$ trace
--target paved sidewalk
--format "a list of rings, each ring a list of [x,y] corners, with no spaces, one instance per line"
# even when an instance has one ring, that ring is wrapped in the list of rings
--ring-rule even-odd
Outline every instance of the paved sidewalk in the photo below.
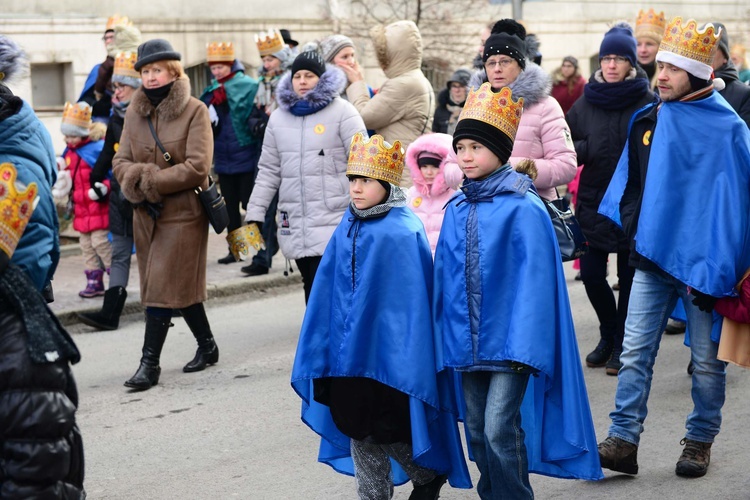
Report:
[[[268,275],[249,277],[239,270],[250,262],[238,262],[226,265],[218,264],[217,260],[227,254],[227,246],[224,234],[218,235],[210,229],[207,257],[207,290],[209,299],[283,286],[295,283],[301,283],[301,277],[293,261],[292,266],[295,271],[284,277],[285,259],[280,251],[274,258],[272,268]],[[84,288],[86,283],[84,272],[83,258],[77,245],[65,245],[53,282],[55,301],[49,305],[63,325],[67,326],[78,322],[77,312],[100,310],[103,297],[85,299],[78,296],[78,292]],[[139,276],[136,257],[133,253],[129,282],[127,288],[128,297],[123,314],[130,314],[144,310],[140,302]],[[108,277],[105,275],[105,287],[108,287]]]

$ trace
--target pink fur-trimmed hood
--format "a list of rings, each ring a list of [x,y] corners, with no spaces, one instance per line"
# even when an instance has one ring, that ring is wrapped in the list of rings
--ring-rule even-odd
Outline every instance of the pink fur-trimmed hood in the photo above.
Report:
[[[409,145],[406,152],[405,161],[411,173],[413,183],[421,195],[426,196],[438,196],[453,188],[449,184],[451,180],[446,181],[445,176],[446,170],[446,166],[453,166],[455,171],[458,167],[455,163],[455,156],[453,153],[452,136],[442,133],[430,133],[419,137]],[[418,155],[425,150],[440,155],[443,159],[440,165],[440,172],[434,180],[431,188],[425,181],[417,162]]]

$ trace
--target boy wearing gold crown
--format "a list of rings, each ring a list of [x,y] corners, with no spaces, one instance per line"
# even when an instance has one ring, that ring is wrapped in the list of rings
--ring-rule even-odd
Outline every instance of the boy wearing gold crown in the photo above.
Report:
[[[391,146],[378,134],[367,140],[361,132],[352,139],[346,175],[349,179],[351,204],[330,240],[318,268],[301,331],[291,380],[294,390],[302,397],[302,420],[322,437],[318,460],[345,474],[355,475],[359,499],[390,499],[395,485],[411,480],[415,486],[410,499],[435,499],[447,478],[454,487],[471,487],[454,415],[447,411],[452,380],[446,371],[438,373],[430,313],[432,281],[432,254],[421,222],[406,206],[406,196],[400,185],[404,153],[398,140]]]
[[[715,92],[711,65],[720,33],[711,23],[699,30],[696,21],[677,17],[667,25],[657,56],[659,94],[663,102],[647,106],[633,116],[626,145],[599,211],[621,225],[631,240],[630,264],[636,268],[627,316],[615,404],[607,439],[598,446],[603,468],[631,474],[638,473],[637,450],[645,419],[654,363],[668,314],[681,297],[686,312],[692,363],[692,396],[695,407],[687,418],[683,451],[674,469],[678,476],[701,477],[708,471],[712,443],[720,430],[726,383],[725,364],[717,359],[721,316],[711,313],[717,298],[734,295],[734,287],[750,264],[750,130],[728,103]]]
[[[10,261],[39,201],[39,189],[35,182],[25,186],[18,182],[16,167],[8,162],[0,165],[0,285],[0,422],[0,465],[0,497],[5,498],[21,498],[80,499],[86,497],[83,487],[84,464],[82,440],[75,418],[78,401],[76,386],[69,364],[80,361],[80,355],[73,341],[50,310],[27,274]]]
[[[92,185],[90,178],[94,166],[103,148],[103,137],[106,130],[99,124],[93,127],[91,117],[92,109],[86,102],[79,102],[74,105],[66,104],[61,124],[61,131],[65,137],[66,147],[62,154],[65,176],[71,178],[72,186],[69,196],[73,204],[73,228],[80,233],[80,242],[84,260],[87,287],[78,294],[85,299],[104,295],[103,274],[111,267],[112,250],[107,235],[109,227],[109,210],[106,196],[110,188],[110,181],[106,179]]]
[[[433,309],[436,339],[442,342],[440,366],[458,370],[462,384],[467,434],[471,451],[481,474],[477,489],[481,499],[534,498],[528,472],[566,478],[596,480],[603,477],[595,451],[596,441],[582,372],[559,249],[548,213],[532,184],[535,168],[527,162],[523,167],[533,177],[512,169],[509,160],[522,111],[523,99],[514,102],[509,87],[493,93],[490,83],[484,83],[478,90],[470,92],[452,139],[458,162],[466,177],[459,194],[448,203],[435,258],[435,288]]]

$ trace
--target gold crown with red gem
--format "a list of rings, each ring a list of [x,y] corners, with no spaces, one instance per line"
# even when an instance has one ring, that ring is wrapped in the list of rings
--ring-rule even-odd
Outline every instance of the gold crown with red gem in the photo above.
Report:
[[[641,9],[638,14],[635,27],[635,37],[638,38],[645,36],[653,39],[659,44],[665,32],[666,23],[666,19],[663,11],[657,14],[651,7],[647,12]]]
[[[85,102],[80,102],[73,104],[66,102],[64,106],[62,122],[77,126],[78,127],[87,128],[91,125],[92,107]]]
[[[37,195],[38,191],[36,183],[32,183],[25,187],[16,183],[17,171],[14,165],[10,163],[2,163],[0,167],[0,250],[11,257],[29,221],[38,201]]]
[[[267,32],[262,32],[254,36],[255,38],[256,44],[261,57],[274,54],[283,49],[286,45],[280,32],[276,29],[272,29]]]
[[[207,44],[207,62],[227,62],[231,63],[235,60],[235,55],[233,43],[229,42],[212,42]]]
[[[700,30],[696,21],[692,19],[685,21],[680,17],[676,17],[667,26],[660,44],[659,51],[668,52],[711,66],[720,36],[720,29],[718,30],[710,23]]]
[[[116,26],[131,26],[132,24],[127,16],[120,16],[118,13],[108,18],[105,31],[114,30]]]
[[[376,134],[368,139],[360,132],[353,137],[351,142],[346,172],[347,176],[354,175],[366,177],[384,181],[397,186],[400,184],[404,166],[404,151],[400,141],[396,140],[392,145],[388,144],[382,136]]]
[[[137,60],[137,52],[118,52],[115,57],[113,73],[115,75],[126,76],[136,78],[141,78],[140,73],[134,69],[135,64]]]
[[[514,141],[522,114],[524,99],[520,97],[517,101],[513,101],[512,92],[509,87],[504,87],[498,92],[493,92],[490,82],[486,82],[477,89],[469,92],[462,110],[459,116],[458,122],[465,119],[471,119],[486,123],[498,129]]]

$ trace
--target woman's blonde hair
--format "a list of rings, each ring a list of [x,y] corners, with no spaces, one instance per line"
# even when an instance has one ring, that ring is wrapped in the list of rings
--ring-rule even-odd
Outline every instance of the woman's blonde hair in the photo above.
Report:
[[[155,61],[152,63],[147,64],[142,67],[140,71],[142,72],[144,69],[154,65],[159,64],[165,67],[168,72],[174,77],[179,78],[186,76],[182,65],[180,61],[174,60],[162,60],[160,61]]]

